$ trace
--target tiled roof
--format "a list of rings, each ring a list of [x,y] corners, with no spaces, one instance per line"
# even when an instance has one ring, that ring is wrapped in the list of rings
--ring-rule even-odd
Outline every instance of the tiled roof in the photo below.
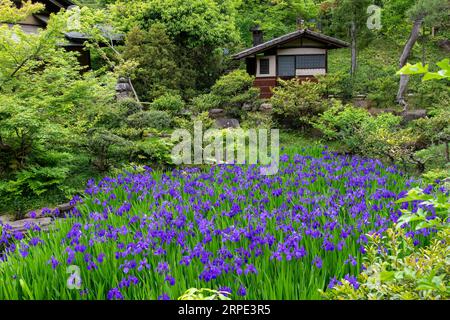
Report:
[[[326,43],[330,49],[341,48],[347,47],[350,45],[347,42],[319,33],[306,29],[301,29],[295,31],[273,39],[248,49],[242,51],[232,56],[234,59],[238,60],[249,56],[266,50],[276,46],[290,41],[300,37],[303,37],[315,40],[319,42]]]

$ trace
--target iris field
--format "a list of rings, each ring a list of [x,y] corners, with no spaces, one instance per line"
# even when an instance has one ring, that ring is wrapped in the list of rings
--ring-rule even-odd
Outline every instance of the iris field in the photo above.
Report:
[[[0,227],[0,243],[6,250],[0,265],[0,299],[176,299],[190,288],[209,288],[228,292],[231,299],[321,299],[319,289],[325,289],[344,277],[357,287],[356,276],[362,268],[362,258],[368,233],[382,233],[400,217],[400,209],[412,204],[394,204],[416,182],[393,167],[386,167],[378,160],[338,155],[322,147],[311,147],[306,149],[291,150],[281,156],[279,174],[271,176],[261,176],[257,166],[222,165],[205,168],[185,168],[163,173],[146,168],[122,174],[114,178],[107,177],[98,182],[89,181],[84,196],[72,199],[78,204],[70,217],[56,220],[52,232],[40,231],[33,225],[26,234],[11,234],[6,226]],[[408,233],[419,244],[427,241],[427,230]],[[79,267],[80,279],[75,277],[69,266]]]

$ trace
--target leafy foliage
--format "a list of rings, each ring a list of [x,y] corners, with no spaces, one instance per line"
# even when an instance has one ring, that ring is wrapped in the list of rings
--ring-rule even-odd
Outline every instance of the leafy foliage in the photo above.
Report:
[[[324,294],[327,299],[352,300],[384,300],[388,299],[399,300],[448,299],[450,295],[448,285],[450,268],[449,263],[450,254],[448,248],[448,241],[450,241],[450,233],[448,228],[436,237],[429,246],[416,250],[404,257],[404,253],[413,250],[412,240],[405,237],[404,232],[399,232],[389,229],[387,237],[369,237],[370,244],[367,249],[367,269],[359,277],[359,285],[357,289],[348,280],[342,279],[340,284]],[[381,245],[387,247],[387,252],[378,252]]]
[[[155,24],[164,26],[165,32],[177,47],[175,63],[182,68],[182,76],[185,81],[186,96],[190,96],[189,89],[201,90],[209,88],[224,69],[224,48],[234,46],[238,41],[238,34],[235,28],[232,1],[217,2],[213,0],[192,0],[188,1],[178,0],[136,0],[130,1],[118,0],[111,7],[111,13],[118,27],[126,32],[137,26],[142,30],[150,30]],[[144,67],[147,72],[159,72],[149,67]],[[177,69],[173,69],[174,75],[169,75],[169,79],[173,79]],[[162,47],[163,58],[166,53]],[[163,83],[165,79],[160,79]]]
[[[9,23],[16,23],[23,20],[30,15],[38,12],[45,8],[42,3],[34,3],[30,0],[22,1],[20,8],[16,5],[16,1],[6,0],[0,0],[0,22]]]
[[[421,62],[415,63],[417,64],[412,65],[408,63],[399,70],[397,74],[413,75],[422,74],[423,76],[422,81],[428,81],[434,79],[446,79],[450,78],[450,59],[444,59],[435,64],[441,69],[436,72],[430,72],[428,63],[424,66]]]
[[[428,150],[441,143],[448,143],[448,132],[449,122],[446,112],[439,112],[433,117],[416,120],[406,127],[401,125],[402,118],[389,113],[383,113],[377,116],[372,116],[367,110],[349,105],[345,106],[337,104],[323,113],[313,124],[315,128],[319,129],[328,141],[340,141],[347,152],[385,159],[389,159],[393,163],[398,162],[415,165],[422,172],[426,169],[426,163],[437,157],[444,160],[448,158],[447,154],[443,152],[439,155],[434,152],[426,154]]]
[[[64,33],[68,30],[67,22],[72,13],[62,11],[56,15],[52,15],[46,28],[35,34],[27,34],[19,27],[0,26],[0,57],[2,61],[0,68],[0,130],[0,196],[3,200],[1,210],[23,211],[38,197],[59,193],[63,197],[72,195],[84,183],[83,176],[106,172],[114,166],[120,166],[143,150],[140,140],[144,138],[144,131],[148,128],[164,129],[172,122],[170,116],[163,111],[142,112],[142,105],[130,98],[116,102],[114,88],[117,76],[111,72],[82,70],[77,59],[77,53],[65,50],[61,45],[65,43]],[[82,8],[81,26],[91,37],[88,47],[93,49],[105,45],[95,41],[107,41],[96,26],[103,13],[94,12],[86,8]],[[155,159],[164,158],[160,153],[168,151],[155,142]],[[22,19],[22,10],[9,7],[8,14],[14,13],[17,19]],[[146,144],[146,150],[151,149],[150,144]],[[147,160],[136,156],[136,160]]]
[[[60,44],[65,42],[64,34],[68,13],[62,12],[50,18],[47,28],[36,34],[28,34],[18,27],[9,28],[3,24],[0,28],[0,55],[2,62],[0,66],[0,134],[0,177],[3,181],[0,195],[4,200],[14,202],[14,198],[36,196],[55,188],[67,189],[62,186],[65,180],[75,168],[75,156],[79,144],[89,134],[93,121],[99,114],[102,108],[113,101],[113,78],[109,75],[98,77],[92,73],[82,73],[75,53],[64,50]]]
[[[214,290],[206,288],[199,289],[195,288],[191,288],[186,291],[183,295],[178,298],[178,300],[232,300],[226,296],[230,293],[229,292]]]
[[[163,95],[154,100],[151,104],[151,108],[158,110],[165,111],[166,111],[173,115],[176,115],[183,110],[185,106],[185,102],[179,94],[173,94],[167,93]]]
[[[123,59],[136,62],[138,66],[133,75],[133,82],[140,99],[147,101],[151,101],[167,92],[169,90],[176,91],[181,87],[183,79],[183,73],[177,62],[177,48],[174,43],[167,34],[164,25],[158,23],[153,25],[147,30],[143,30],[137,27],[131,29],[126,38],[126,42],[123,54]]]
[[[300,17],[305,20],[305,24],[311,27],[315,26],[313,19],[317,18],[319,12],[319,8],[315,1],[311,0],[304,0],[300,1],[296,0],[272,1],[271,2],[254,0],[245,0],[237,2],[236,13],[238,19],[235,20],[244,44],[249,47],[252,43],[249,30],[256,25],[259,25],[262,30],[264,30],[265,40],[269,40],[275,37],[291,32],[297,28],[297,19]]]
[[[192,101],[193,110],[196,112],[208,111],[215,108],[220,108],[225,110],[229,115],[233,116],[240,117],[242,113],[242,108],[244,104],[251,106],[257,104],[259,93],[259,89],[253,87],[253,82],[254,78],[248,74],[245,70],[235,70],[219,78],[212,87],[210,93],[197,96]]]

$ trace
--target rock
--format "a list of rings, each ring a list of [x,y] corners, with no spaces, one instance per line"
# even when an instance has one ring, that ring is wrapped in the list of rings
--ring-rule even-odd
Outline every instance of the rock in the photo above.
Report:
[[[216,126],[223,129],[226,128],[239,128],[240,126],[239,122],[237,119],[229,118],[218,118],[220,119],[216,119]]]
[[[209,112],[209,116],[214,119],[217,119],[225,116],[225,111],[222,109],[218,109],[219,108],[215,109],[211,109]]]
[[[21,231],[21,232],[29,230],[27,228],[28,225],[32,226],[36,224],[37,225],[42,229],[42,228],[46,229],[52,222],[52,219],[48,217],[42,217],[44,218],[31,219],[31,218],[20,220],[8,222],[8,223],[12,228],[11,232]]]
[[[244,103],[242,107],[243,111],[252,111],[253,108],[251,104],[247,103]]]
[[[23,217],[34,219],[43,217],[48,216],[52,216],[54,215],[58,216],[57,212],[56,215],[55,212],[56,208],[42,208],[40,209],[31,211],[24,215],[26,216]]]
[[[9,222],[14,220],[14,217],[10,215],[0,215],[0,226],[1,224],[5,224],[9,223]]]
[[[426,110],[422,109],[417,109],[419,110],[412,110],[406,111],[401,114],[404,122],[409,122],[417,119],[426,117],[427,115],[427,114]]]
[[[438,41],[438,43],[439,47],[447,51],[448,52],[450,52],[450,40],[446,39],[445,39]]]
[[[43,208],[26,213],[24,217],[27,218],[33,219],[40,218],[47,216],[54,216],[58,217],[70,212],[74,207],[75,206],[69,203],[65,203],[60,205],[59,205],[55,208]]]
[[[42,217],[42,209],[37,209],[39,210],[34,210],[27,213],[26,213],[24,217],[26,218],[30,218],[34,219],[40,217]]]
[[[69,203],[65,203],[63,204],[62,204],[58,206],[57,205],[57,210],[58,209],[60,214],[67,213],[71,211],[74,207],[75,206]]]
[[[260,105],[259,110],[262,112],[271,112],[273,108],[272,104],[268,103],[264,103]]]

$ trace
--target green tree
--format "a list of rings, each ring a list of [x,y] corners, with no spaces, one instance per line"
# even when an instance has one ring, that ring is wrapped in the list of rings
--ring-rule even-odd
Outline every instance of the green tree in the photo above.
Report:
[[[305,22],[304,28],[310,20],[317,19],[319,11],[319,7],[315,1],[311,0],[284,0],[272,1],[250,0],[241,0],[236,2],[236,13],[239,19],[236,19],[236,24],[239,30],[245,46],[249,46],[253,43],[250,29],[258,24],[264,32],[264,36],[267,40],[296,30],[298,19],[303,19]]]
[[[137,26],[144,30],[148,30],[156,23],[164,25],[166,32],[177,48],[175,60],[178,65],[182,67],[184,77],[197,89],[205,89],[210,87],[223,70],[224,49],[233,47],[239,40],[238,33],[235,27],[232,1],[216,2],[212,0],[193,0],[189,1],[177,0],[140,0],[126,1],[120,0],[111,6],[111,14],[122,31],[128,31]]]
[[[370,30],[367,28],[366,23],[368,17],[366,9],[373,3],[369,0],[336,0],[330,7],[331,30],[335,33],[347,37],[348,33],[351,43],[351,68],[350,73],[353,77],[356,74],[357,68],[358,42],[362,39],[366,38],[366,39],[370,38]]]
[[[448,16],[450,6],[445,1],[437,0],[418,0],[408,11],[408,15],[412,25],[411,32],[407,41],[404,46],[402,53],[399,60],[399,67],[401,68],[406,65],[406,64],[414,46],[419,38],[422,25],[426,24],[437,25],[443,22]],[[397,103],[403,106],[403,110],[407,110],[408,105],[404,97],[406,92],[409,80],[409,76],[405,74],[400,75],[399,87],[396,98]]]
[[[168,91],[175,91],[181,89],[183,81],[183,75],[181,70],[176,63],[176,56],[177,48],[173,42],[168,36],[163,25],[156,23],[151,26],[149,30],[145,31],[137,27],[133,28],[127,35],[123,56],[124,60],[132,60],[137,62],[138,66],[134,76],[134,84],[139,97],[145,101],[151,101]]]
[[[38,12],[44,9],[44,5],[41,3],[34,3],[30,0],[22,1],[21,6],[17,6],[17,1],[5,0],[0,0],[0,22],[7,23],[15,23],[23,20],[30,15]]]
[[[77,168],[77,159],[76,155],[80,155],[79,142],[89,135],[89,129],[97,115],[99,109],[113,102],[113,77],[107,75],[100,78],[91,72],[81,73],[82,69],[78,63],[76,53],[67,51],[61,45],[65,43],[64,33],[67,29],[68,12],[62,12],[51,17],[46,28],[41,30],[36,34],[27,34],[19,26],[9,27],[5,25],[0,26],[0,99],[0,177],[0,195],[3,205],[24,200],[50,190],[60,189],[62,193],[68,190],[63,184]],[[14,13],[14,7],[9,8],[10,21],[18,21],[23,17],[21,11]]]

